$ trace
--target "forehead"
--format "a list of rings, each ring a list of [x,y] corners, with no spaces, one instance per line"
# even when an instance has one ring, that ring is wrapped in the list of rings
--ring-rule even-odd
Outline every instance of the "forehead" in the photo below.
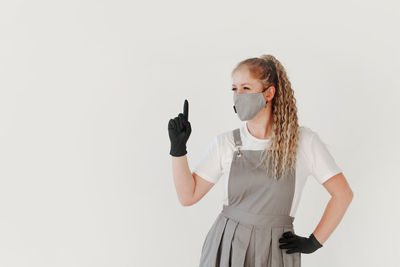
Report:
[[[247,84],[252,85],[256,85],[258,82],[258,80],[251,77],[251,74],[247,68],[243,67],[238,69],[232,74],[232,85],[234,85],[238,86]]]

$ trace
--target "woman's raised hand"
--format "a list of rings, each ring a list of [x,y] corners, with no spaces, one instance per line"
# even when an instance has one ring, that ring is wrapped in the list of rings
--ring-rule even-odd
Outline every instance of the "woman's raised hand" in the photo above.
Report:
[[[171,156],[179,157],[187,154],[186,148],[186,144],[189,137],[191,133],[191,126],[188,120],[189,105],[187,100],[185,98],[183,109],[183,113],[179,113],[178,116],[173,119],[170,119],[168,125],[168,131],[171,144],[170,153]]]

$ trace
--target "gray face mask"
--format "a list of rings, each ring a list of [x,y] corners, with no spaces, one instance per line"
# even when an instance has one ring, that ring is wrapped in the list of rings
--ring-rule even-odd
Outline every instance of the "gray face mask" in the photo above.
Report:
[[[250,120],[255,117],[258,113],[267,103],[263,95],[263,91],[259,93],[241,93],[243,94],[234,93],[233,96],[234,105],[233,107],[235,111],[235,113],[237,113],[240,120],[245,121]]]

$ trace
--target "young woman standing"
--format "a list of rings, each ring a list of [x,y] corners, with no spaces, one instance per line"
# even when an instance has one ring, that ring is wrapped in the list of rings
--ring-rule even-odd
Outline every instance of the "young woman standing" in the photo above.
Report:
[[[219,180],[224,183],[223,207],[205,238],[201,253],[200,267],[252,266],[301,267],[301,253],[311,253],[322,247],[324,243],[339,223],[353,198],[353,194],[342,172],[317,133],[306,127],[298,125],[296,102],[291,84],[281,63],[273,55],[264,55],[259,58],[251,58],[240,62],[232,72],[234,111],[243,122],[240,127],[216,135],[203,154],[192,173],[189,169],[186,156],[186,143],[192,130],[188,119],[188,103],[185,99],[184,112],[169,121],[168,128],[171,145],[170,153],[172,157],[173,175],[179,199],[183,205],[188,206],[198,202]],[[306,179],[310,174],[330,192],[331,198],[318,225],[308,237],[299,236],[295,232],[293,224],[297,208]]]

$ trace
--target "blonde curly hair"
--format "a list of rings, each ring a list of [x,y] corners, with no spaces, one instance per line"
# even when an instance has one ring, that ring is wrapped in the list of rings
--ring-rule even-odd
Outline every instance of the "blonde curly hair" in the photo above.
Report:
[[[258,58],[248,58],[238,63],[232,72],[232,75],[238,69],[242,67],[247,67],[252,77],[259,80],[265,89],[272,85],[276,88],[274,97],[271,102],[272,118],[272,132],[269,145],[261,154],[260,162],[263,163],[269,176],[278,179],[285,176],[295,174],[296,158],[299,136],[299,129],[296,104],[296,100],[294,96],[294,92],[285,69],[280,62],[273,55],[267,55],[263,55]]]

